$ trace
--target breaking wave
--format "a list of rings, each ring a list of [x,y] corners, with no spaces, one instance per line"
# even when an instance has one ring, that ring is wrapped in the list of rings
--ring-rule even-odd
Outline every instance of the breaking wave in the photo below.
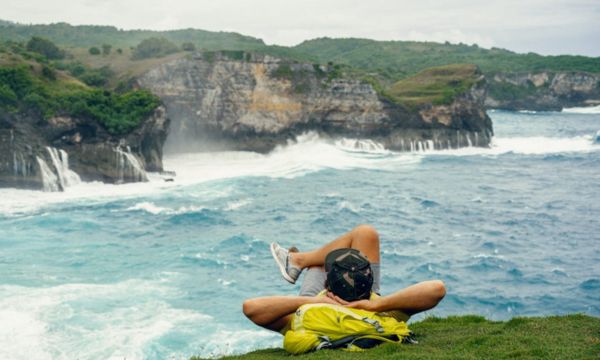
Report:
[[[600,105],[595,106],[587,107],[581,107],[565,108],[561,111],[565,113],[588,114],[600,114]]]

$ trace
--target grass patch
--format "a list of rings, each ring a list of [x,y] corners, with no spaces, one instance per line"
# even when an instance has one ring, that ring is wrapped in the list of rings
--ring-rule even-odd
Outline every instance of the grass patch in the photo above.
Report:
[[[489,321],[479,316],[452,316],[444,319],[430,318],[409,325],[420,344],[412,345],[400,345],[386,344],[362,353],[351,353],[335,350],[327,350],[292,357],[282,349],[269,349],[252,352],[244,355],[227,357],[222,359],[239,359],[243,360],[292,358],[300,360],[305,359],[398,359],[480,359],[484,358],[503,359],[521,358],[526,359],[600,359],[600,318],[577,314],[575,315],[528,318],[518,317],[506,322]],[[191,360],[199,360],[203,358],[192,356]]]
[[[478,80],[480,76],[477,66],[469,64],[455,64],[423,70],[414,76],[399,81],[393,84],[386,92],[397,102],[413,108],[426,104],[442,105],[451,103],[456,96],[465,92],[473,86]]]
[[[159,58],[151,58],[136,60],[132,60],[132,49],[124,48],[120,54],[115,51],[107,55],[93,55],[89,54],[88,50],[84,48],[71,48],[67,50],[73,55],[72,63],[81,63],[91,69],[99,69],[108,67],[113,73],[107,82],[107,87],[115,87],[119,82],[130,78],[139,76],[144,73],[158,66],[163,63],[169,62],[173,60],[184,57],[189,54],[182,51]]]

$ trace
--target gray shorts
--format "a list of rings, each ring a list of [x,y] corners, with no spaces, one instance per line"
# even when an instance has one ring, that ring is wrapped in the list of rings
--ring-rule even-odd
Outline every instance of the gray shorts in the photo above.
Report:
[[[299,296],[315,296],[323,290],[325,289],[326,276],[326,272],[322,268],[318,267],[310,267],[306,272],[303,279],[301,286]],[[379,294],[380,288],[380,264],[371,264],[371,269],[372,267],[374,281],[372,291]]]

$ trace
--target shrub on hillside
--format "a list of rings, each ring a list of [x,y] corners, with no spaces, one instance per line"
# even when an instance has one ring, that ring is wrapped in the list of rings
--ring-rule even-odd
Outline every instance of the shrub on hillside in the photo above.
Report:
[[[175,44],[168,40],[164,38],[158,38],[154,37],[152,38],[145,39],[136,46],[133,50],[133,55],[132,57],[134,60],[150,58],[161,57],[179,51],[179,48]]]
[[[90,86],[94,86],[99,87],[107,85],[111,76],[113,75],[113,71],[111,70],[109,66],[104,66],[97,69],[88,69],[86,68],[84,72],[77,77],[86,84]]]
[[[22,65],[14,67],[0,67],[0,108],[9,111],[17,111],[35,112],[46,118],[59,114],[73,116],[98,122],[107,129],[109,133],[119,135],[128,133],[144,121],[159,104],[159,99],[146,90],[134,90],[119,94],[112,91],[97,89],[90,89],[82,87],[69,88],[58,94],[49,88],[47,82],[41,81],[39,75],[35,75],[29,66]],[[107,67],[91,71],[110,71]]]
[[[110,91],[96,89],[89,91],[83,91],[67,95],[61,98],[60,101],[64,110],[74,116],[91,119],[98,121],[112,134],[125,134],[129,132],[139,125],[159,104],[158,98],[146,90],[135,90],[120,95]]]
[[[56,80],[56,74],[55,70],[51,67],[46,65],[44,65],[41,72],[43,76],[47,79],[52,81]]]
[[[184,42],[182,45],[182,50],[187,51],[194,51],[196,50],[196,46],[191,42]]]
[[[112,47],[111,45],[107,44],[103,44],[102,47],[102,54],[105,55],[109,55],[111,51]]]
[[[94,46],[95,47],[90,47],[88,51],[91,55],[99,55],[101,53],[99,48]]]
[[[51,41],[43,38],[34,36],[28,41],[26,46],[27,50],[40,54],[44,56],[48,59],[63,59],[65,56],[65,52],[62,50]]]
[[[14,91],[6,84],[0,84],[0,108],[3,107],[10,109],[12,109],[16,106],[17,102],[17,97]]]

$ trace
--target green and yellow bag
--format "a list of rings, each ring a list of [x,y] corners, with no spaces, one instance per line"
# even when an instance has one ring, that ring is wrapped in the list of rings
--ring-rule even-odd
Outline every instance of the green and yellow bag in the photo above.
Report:
[[[393,343],[401,343],[410,336],[410,332],[405,322],[399,321],[392,317],[364,310],[349,308],[339,305],[321,303],[317,304],[306,304],[298,308],[291,321],[290,328],[284,335],[284,348],[288,353],[299,354],[315,350],[324,349],[340,348],[347,351],[361,351],[384,342]]]

